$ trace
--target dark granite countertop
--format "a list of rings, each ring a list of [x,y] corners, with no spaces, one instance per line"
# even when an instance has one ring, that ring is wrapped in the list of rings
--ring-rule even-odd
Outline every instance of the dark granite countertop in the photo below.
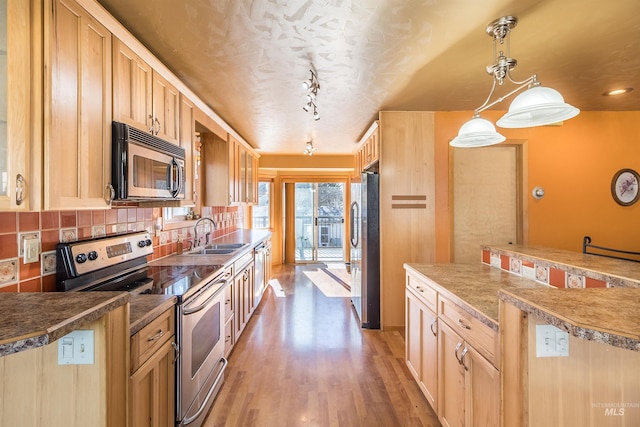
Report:
[[[501,289],[499,295],[500,299],[514,305],[520,309],[568,332],[575,337],[636,351],[640,351],[640,289],[634,288],[599,288],[597,289],[550,289],[546,290],[526,289]]]
[[[438,286],[441,293],[470,314],[497,332],[499,328],[499,302],[498,293],[500,289],[537,288],[549,288],[537,282],[482,264],[414,264],[404,264],[405,268],[421,275],[428,281]]]
[[[132,295],[130,303],[130,335],[132,336],[143,328],[165,311],[175,306],[176,300],[176,296],[164,295],[151,295],[144,294],[140,295]]]
[[[46,293],[5,293],[0,300],[0,312],[2,316],[0,320],[0,356],[3,356],[46,345],[55,341],[69,333],[103,316],[110,311],[128,303],[130,299],[130,294],[126,292],[70,292],[64,293],[48,292]]]

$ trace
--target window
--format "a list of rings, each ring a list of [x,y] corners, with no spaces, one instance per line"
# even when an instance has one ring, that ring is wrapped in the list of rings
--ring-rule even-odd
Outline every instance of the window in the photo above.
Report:
[[[253,206],[252,213],[252,228],[257,229],[267,229],[271,228],[270,223],[270,208],[271,186],[271,181],[260,181],[258,184],[258,204]]]

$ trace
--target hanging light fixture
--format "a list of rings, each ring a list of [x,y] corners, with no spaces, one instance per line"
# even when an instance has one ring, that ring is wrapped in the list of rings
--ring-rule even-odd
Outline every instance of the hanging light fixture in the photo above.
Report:
[[[308,141],[307,143],[306,141],[306,147],[303,153],[307,155],[312,156],[316,149],[313,145],[313,143],[312,141]]]
[[[546,125],[556,123],[575,117],[580,111],[576,108],[564,102],[562,95],[556,90],[546,87],[540,86],[536,74],[522,81],[513,80],[510,73],[517,65],[517,60],[510,57],[510,32],[517,24],[517,18],[509,15],[495,20],[487,26],[486,33],[493,38],[494,58],[494,63],[486,67],[487,73],[493,76],[493,82],[489,95],[483,104],[475,110],[472,119],[462,126],[458,134],[449,144],[455,147],[478,147],[492,145],[505,141],[505,137],[496,131],[492,123],[480,117],[481,112],[501,102],[507,98],[526,88],[526,90],[517,96],[510,105],[507,113],[495,123],[499,126],[505,128],[522,128]],[[514,90],[490,102],[497,85],[504,85],[505,79],[517,86]],[[498,51],[498,47],[504,45],[506,41],[506,54],[503,50]]]

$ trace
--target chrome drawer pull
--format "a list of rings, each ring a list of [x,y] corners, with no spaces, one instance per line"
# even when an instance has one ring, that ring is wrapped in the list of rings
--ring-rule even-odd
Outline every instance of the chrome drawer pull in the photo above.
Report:
[[[461,358],[458,357],[458,351],[462,345],[463,343],[459,341],[455,348],[454,352],[456,359],[460,365],[462,362]]]
[[[424,292],[424,289],[419,286],[416,286],[416,290],[418,290],[420,292]]]
[[[180,350],[178,345],[176,342],[172,342],[171,344],[174,349],[175,355],[175,357],[173,363],[174,364],[177,362],[180,356]]]
[[[226,337],[225,342],[230,342],[231,340],[231,336],[229,335],[227,336]]]
[[[160,329],[158,333],[157,334],[152,336],[147,339],[148,342],[154,341],[157,339],[158,339],[164,335],[164,331]]]
[[[434,336],[437,336],[437,332],[438,331],[434,330],[434,326],[438,325],[437,324],[437,317],[435,317],[432,321],[430,327],[431,331]]]
[[[460,360],[460,364],[464,367],[465,371],[468,371],[468,368],[465,363],[465,357],[468,351],[468,347],[467,349],[466,345],[461,354]]]
[[[458,319],[457,324],[458,322],[458,325],[465,329],[470,330],[471,328],[471,327],[465,324],[462,320],[463,319]]]

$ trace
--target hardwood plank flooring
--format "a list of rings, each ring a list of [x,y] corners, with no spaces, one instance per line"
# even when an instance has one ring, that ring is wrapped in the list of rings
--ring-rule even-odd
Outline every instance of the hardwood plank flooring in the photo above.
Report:
[[[295,265],[274,266],[271,284],[230,356],[224,383],[204,424],[205,427],[224,426],[426,426],[440,427],[440,423],[408,371],[404,361],[404,339],[400,333],[359,328],[349,297],[326,297],[304,273],[318,269],[318,265],[294,266]]]

